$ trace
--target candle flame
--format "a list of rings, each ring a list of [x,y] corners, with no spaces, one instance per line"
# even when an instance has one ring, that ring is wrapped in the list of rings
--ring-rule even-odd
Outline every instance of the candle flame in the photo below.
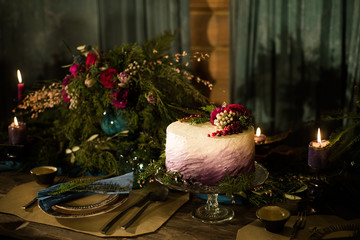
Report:
[[[261,129],[258,127],[256,131],[256,136],[260,136],[261,134]]]
[[[20,126],[19,125],[18,121],[16,117],[14,117],[14,122],[16,126]]]
[[[22,78],[20,70],[17,70],[17,75],[19,83],[22,83]]]
[[[321,145],[321,137],[320,128],[318,128],[317,138],[317,142]]]

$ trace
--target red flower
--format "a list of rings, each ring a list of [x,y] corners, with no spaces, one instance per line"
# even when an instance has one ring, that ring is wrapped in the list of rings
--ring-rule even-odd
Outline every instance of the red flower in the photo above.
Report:
[[[118,91],[110,94],[113,105],[121,109],[126,107],[127,103],[127,101],[128,91],[125,90],[121,88]]]
[[[221,112],[223,112],[223,108],[221,107],[219,107],[215,109],[211,112],[211,122],[214,126],[214,120],[216,119],[216,115]]]
[[[228,112],[231,111],[237,113],[241,115],[250,116],[250,114],[247,109],[243,106],[238,104],[232,104],[228,105],[226,109]]]
[[[115,84],[117,80],[116,74],[117,76],[117,70],[115,69],[108,69],[103,72],[102,72],[100,76],[100,80],[103,86],[107,88],[111,88],[115,87]]]
[[[66,75],[64,79],[63,80],[62,86],[63,84],[63,86],[67,86],[71,81],[71,79],[69,75]]]
[[[87,68],[89,68],[93,65],[95,65],[97,59],[97,55],[94,53],[91,52],[87,54],[86,65]]]

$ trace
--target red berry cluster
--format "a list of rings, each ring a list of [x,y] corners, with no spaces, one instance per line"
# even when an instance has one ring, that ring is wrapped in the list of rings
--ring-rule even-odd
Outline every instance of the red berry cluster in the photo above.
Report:
[[[179,120],[181,122],[190,120],[191,118],[200,117],[202,116],[199,114],[193,114],[195,115],[191,115],[187,117],[185,117]]]
[[[237,134],[243,132],[243,127],[241,126],[239,121],[235,121],[230,124],[230,125],[223,127],[225,128],[221,130],[217,130],[217,131],[207,135],[209,136],[207,137],[224,136],[228,135]]]

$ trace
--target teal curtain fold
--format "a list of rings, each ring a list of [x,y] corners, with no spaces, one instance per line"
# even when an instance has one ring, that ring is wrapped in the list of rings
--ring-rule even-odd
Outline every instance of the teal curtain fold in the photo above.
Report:
[[[360,12],[359,1],[323,0],[230,0],[230,27],[231,31],[230,42],[231,53],[230,80],[230,102],[242,104],[248,107],[255,117],[256,124],[262,126],[269,131],[274,132],[285,131],[300,123],[318,119],[329,111],[340,109],[354,110],[354,85],[359,84],[359,48],[360,44],[359,19]]]
[[[119,46],[124,43],[133,42],[141,43],[148,39],[161,35],[167,30],[173,32],[177,32],[177,36],[172,46],[172,52],[189,51],[190,47],[189,10],[189,0],[153,0],[149,1],[145,0],[98,0],[99,6],[100,31],[101,39],[101,46],[105,49],[111,48],[115,45]]]

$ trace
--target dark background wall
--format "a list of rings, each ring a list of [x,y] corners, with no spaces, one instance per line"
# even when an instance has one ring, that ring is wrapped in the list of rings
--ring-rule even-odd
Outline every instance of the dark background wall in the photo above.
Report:
[[[98,14],[97,1],[89,0],[65,1],[37,1],[17,0],[13,1],[1,0],[0,5],[0,105],[1,121],[12,117],[11,109],[15,107],[17,96],[17,79],[16,70],[20,68],[26,92],[36,87],[38,82],[54,79],[61,79],[65,75],[67,70],[61,68],[61,66],[72,62],[72,57],[63,43],[64,40],[74,50],[76,46],[88,43],[90,44],[99,42],[98,35]]]

